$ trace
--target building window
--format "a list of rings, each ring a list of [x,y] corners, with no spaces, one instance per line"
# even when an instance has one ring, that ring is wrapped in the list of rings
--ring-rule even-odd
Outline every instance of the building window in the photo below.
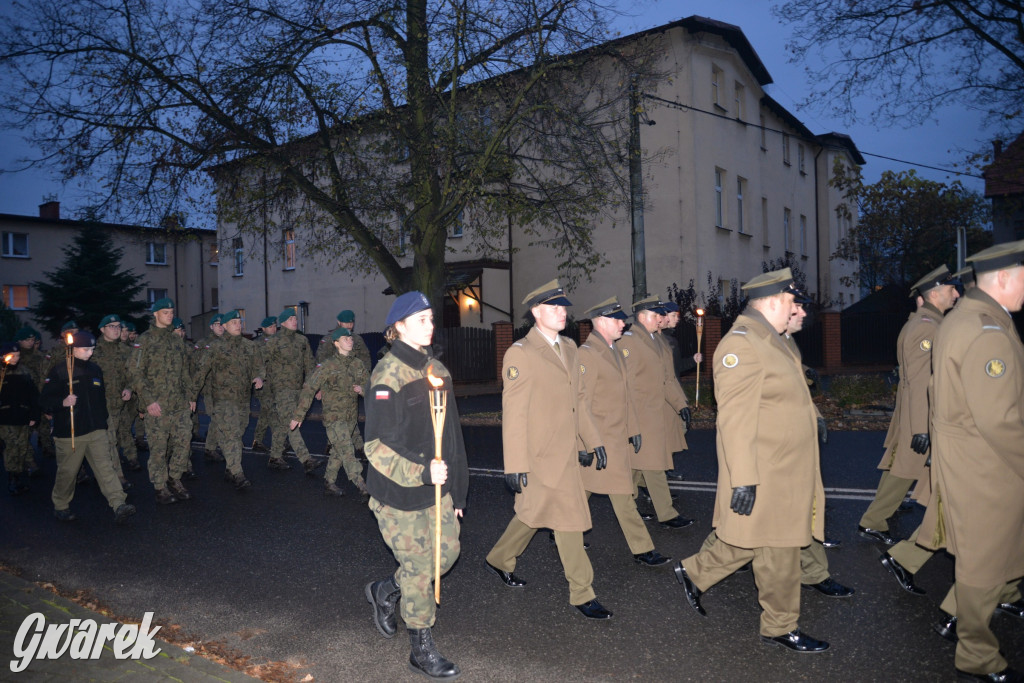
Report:
[[[460,211],[452,224],[451,237],[456,238],[461,238],[464,234],[464,212]]]
[[[802,144],[798,144],[798,169],[801,174],[804,175],[806,174],[805,165],[805,149]]]
[[[166,251],[166,247],[165,243],[148,242],[146,246],[146,263],[150,265],[167,265]]]
[[[284,270],[294,270],[296,266],[295,233],[294,229],[285,229],[283,232],[284,258]]]
[[[717,168],[714,175],[715,181],[715,209],[716,213],[715,224],[718,228],[724,227],[723,218],[723,186],[724,172]]]
[[[2,288],[3,304],[8,308],[14,310],[24,310],[28,308],[30,304],[29,299],[29,285],[12,285],[4,284]]]
[[[784,249],[787,253],[791,253],[791,237],[790,233],[791,211],[789,208],[784,208],[783,225]]]
[[[763,244],[767,248],[769,245],[769,225],[768,202],[767,198],[763,197],[761,198],[762,220]]]
[[[29,258],[28,239],[28,235],[23,233],[18,233],[3,231],[2,236],[2,256],[16,258]]]
[[[744,220],[744,192],[746,181],[743,177],[737,177],[737,217],[736,221],[738,233],[744,233],[745,229]]]
[[[147,291],[147,303],[152,304],[161,299],[167,297],[167,290],[159,288],[148,288]]]
[[[211,309],[215,310],[219,309],[219,288],[213,287],[211,290]]]
[[[744,105],[745,95],[745,89],[743,85],[738,82],[734,83],[734,105],[736,118],[741,120],[745,118],[745,109]]]
[[[790,150],[790,135],[783,133],[782,137],[783,153],[783,161],[786,166],[791,165]]]
[[[210,265],[216,266],[219,265],[219,244],[215,241],[209,244],[209,257],[208,261]]]
[[[760,144],[762,151],[767,152],[766,137],[766,122],[765,117],[762,113],[760,116],[759,114],[760,134]]]
[[[807,254],[806,243],[807,221],[806,216],[802,215],[801,214],[799,227],[800,231],[799,241],[800,239],[800,252],[803,256]]]
[[[242,276],[244,273],[244,259],[243,242],[241,238],[234,238],[233,241],[234,265],[234,276]]]
[[[724,109],[721,104],[721,85],[723,81],[723,72],[717,66],[712,66],[711,81],[711,88],[712,104],[717,108]]]

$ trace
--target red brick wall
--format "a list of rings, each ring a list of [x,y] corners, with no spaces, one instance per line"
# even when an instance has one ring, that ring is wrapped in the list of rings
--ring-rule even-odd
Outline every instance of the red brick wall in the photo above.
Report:
[[[841,314],[834,311],[829,311],[821,313],[822,326],[823,360],[825,371],[832,371],[840,369],[842,365],[841,336]]]
[[[701,347],[701,352],[703,356],[702,371],[710,374],[715,351],[722,338],[722,322],[721,318],[710,316],[705,316],[705,320],[703,334],[703,341]]]
[[[495,346],[495,358],[496,378],[500,383],[502,380],[503,364],[503,357],[508,348],[512,345],[514,328],[511,322],[505,321],[492,322],[492,329],[494,334]]]
[[[592,322],[589,320],[583,320],[578,323],[579,333],[579,341],[580,345],[584,344],[592,331]]]

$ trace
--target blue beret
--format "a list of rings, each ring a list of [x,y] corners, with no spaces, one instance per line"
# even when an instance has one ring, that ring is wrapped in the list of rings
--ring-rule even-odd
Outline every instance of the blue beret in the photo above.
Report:
[[[389,326],[414,314],[430,308],[430,304],[427,298],[422,292],[417,291],[413,291],[400,295],[394,302],[386,317],[385,325]]]
[[[72,346],[76,348],[83,348],[94,347],[96,344],[96,339],[88,330],[79,330],[74,334]]]

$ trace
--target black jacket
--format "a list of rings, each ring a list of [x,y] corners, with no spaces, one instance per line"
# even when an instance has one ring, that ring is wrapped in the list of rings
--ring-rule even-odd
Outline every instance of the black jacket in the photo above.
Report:
[[[108,417],[102,369],[90,361],[76,360],[74,368],[73,393],[78,397],[74,409],[74,426],[76,435],[84,435],[97,430],[106,430]],[[41,397],[41,403],[44,410],[53,416],[53,436],[59,438],[69,438],[71,434],[71,410],[61,404],[69,394],[67,365],[60,363],[54,367],[46,377]]]
[[[0,425],[27,426],[30,421],[38,421],[40,417],[39,398],[38,392],[31,375],[27,369],[23,368],[18,364],[7,368],[4,378],[3,385],[0,389]]]

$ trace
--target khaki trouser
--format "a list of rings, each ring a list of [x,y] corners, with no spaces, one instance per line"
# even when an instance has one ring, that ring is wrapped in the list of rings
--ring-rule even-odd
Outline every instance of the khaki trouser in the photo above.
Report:
[[[1016,602],[1022,598],[1019,580],[1014,580],[1003,585],[997,604]],[[957,610],[957,603],[954,586],[950,587],[940,606],[941,610],[950,615],[955,615]]]
[[[52,493],[52,501],[56,510],[64,510],[68,508],[74,496],[78,473],[84,460],[88,461],[101,491],[114,511],[127,500],[119,480],[111,466],[109,452],[110,443],[107,430],[99,429],[83,435],[76,434],[74,451],[71,445],[72,438],[55,438],[57,465],[56,479]]]
[[[625,537],[631,553],[636,555],[654,550],[654,543],[637,509],[635,498],[630,494],[607,494],[620,527]],[[587,495],[588,501],[592,493],[588,491]]]
[[[679,514],[672,504],[671,494],[665,471],[659,470],[633,470],[634,476],[634,496],[638,494],[637,489],[641,485],[646,487],[652,501],[659,522],[666,522],[676,518]]]
[[[570,587],[570,605],[581,605],[594,599],[596,595],[592,587],[594,574],[592,566],[584,548],[582,531],[571,532],[554,530],[553,534],[565,575]],[[486,560],[492,566],[507,572],[514,571],[516,560],[525,550],[537,530],[524,524],[518,517],[514,516],[503,534],[488,554]]]
[[[387,506],[372,498],[368,505],[376,516],[382,537],[400,565],[393,576],[402,591],[398,609],[408,629],[430,628],[435,622],[436,607],[432,588],[435,581],[440,581],[440,576],[435,576],[434,541],[437,508],[433,505],[423,510],[406,511]],[[450,569],[460,555],[460,527],[450,494],[443,497],[441,505],[441,576]]]
[[[876,491],[876,495],[859,522],[861,527],[883,531],[889,531],[888,520],[896,511],[915,481],[892,476],[887,469],[882,474]]]
[[[998,640],[990,627],[990,622],[997,605],[1001,603],[1008,584],[986,587],[967,586],[958,581],[952,586],[956,605],[957,631],[958,639],[955,655],[955,667],[966,672],[976,674],[987,674],[1001,671],[1008,667],[1008,662],[1000,653]]]
[[[696,554],[683,560],[682,564],[696,587],[703,592],[731,574],[748,562],[752,563],[754,577],[758,592],[758,600],[763,610],[760,619],[760,634],[767,637],[773,637],[785,634],[797,628],[800,610],[800,548],[785,548],[763,547],[747,549],[729,545],[717,537],[712,545]]]
[[[813,538],[811,544],[800,550],[801,584],[812,585],[820,583],[830,578],[826,553],[823,544]],[[710,549],[717,539],[716,533],[713,529],[703,543],[701,550]]]
[[[934,555],[935,551],[917,545],[916,540],[920,531],[920,525],[908,539],[899,542],[888,550],[888,554],[909,572],[915,575],[927,561]]]

